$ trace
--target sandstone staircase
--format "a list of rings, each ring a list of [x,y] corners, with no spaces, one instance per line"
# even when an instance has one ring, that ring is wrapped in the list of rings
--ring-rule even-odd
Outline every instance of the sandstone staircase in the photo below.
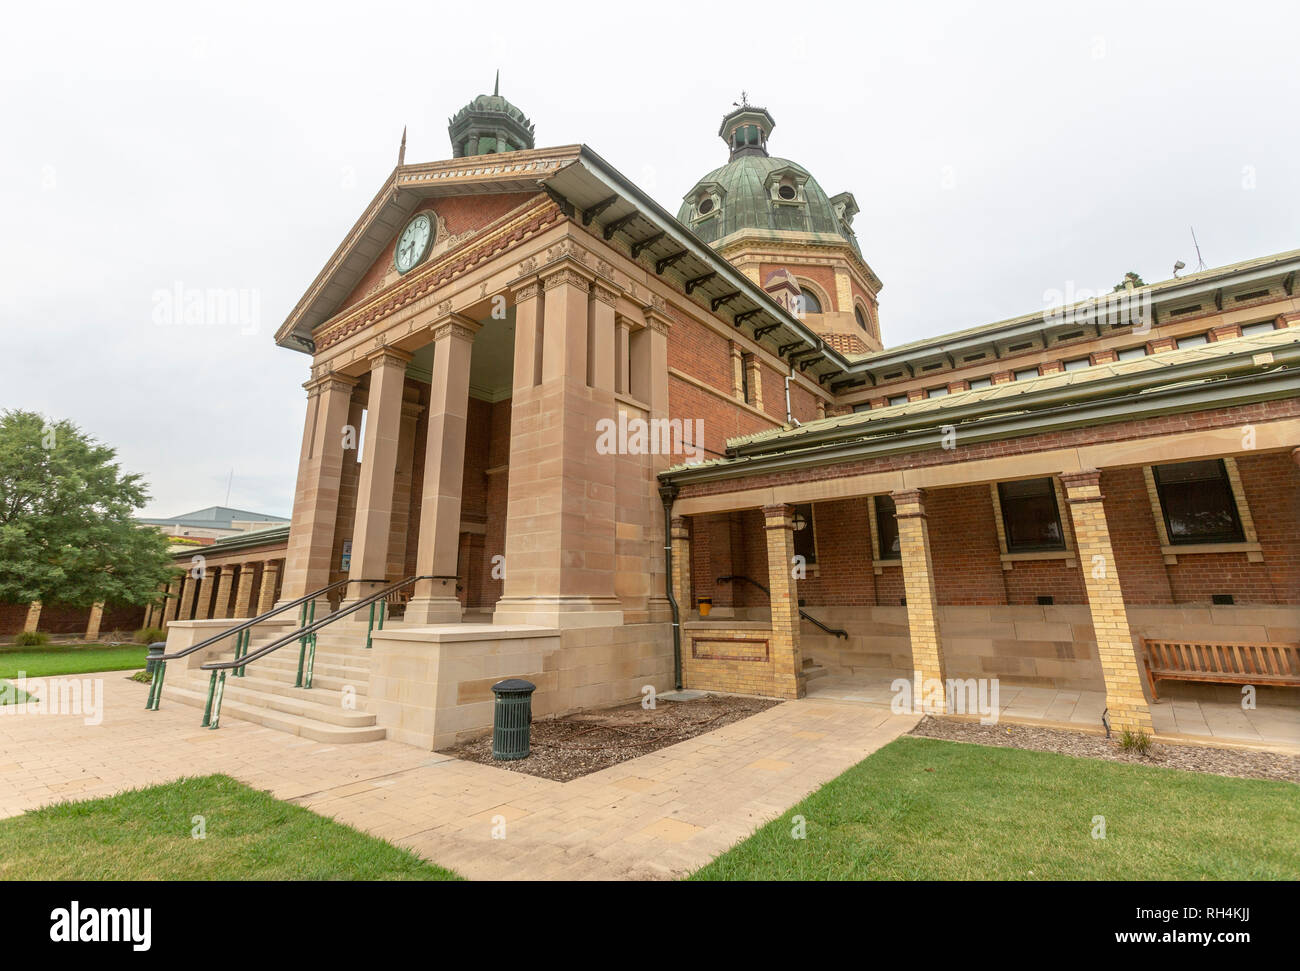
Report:
[[[220,718],[247,721],[321,742],[342,743],[364,742],[384,739],[386,732],[366,709],[371,667],[371,651],[366,648],[366,624],[341,621],[318,632],[312,689],[294,687],[300,658],[296,641],[247,666],[245,677],[227,676]],[[208,700],[210,672],[173,665],[168,668],[164,694],[167,702],[188,704],[202,712]],[[293,631],[294,624],[265,624],[252,630],[250,653]],[[218,659],[233,660],[233,645]],[[389,620],[384,629],[400,627],[402,622]]]

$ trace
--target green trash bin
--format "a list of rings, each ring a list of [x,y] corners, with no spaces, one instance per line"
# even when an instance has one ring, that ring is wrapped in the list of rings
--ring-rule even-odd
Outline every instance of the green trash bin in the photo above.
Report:
[[[537,686],[526,680],[514,678],[498,682],[491,687],[495,697],[492,755],[495,760],[514,760],[526,758],[530,753],[531,707],[531,696]]]

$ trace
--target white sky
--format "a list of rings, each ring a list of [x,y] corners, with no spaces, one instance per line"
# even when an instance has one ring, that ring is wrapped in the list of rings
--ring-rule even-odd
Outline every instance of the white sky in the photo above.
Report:
[[[1037,310],[1050,290],[1107,289],[1132,268],[1150,282],[1168,277],[1177,258],[1196,268],[1191,225],[1209,267],[1300,247],[1300,161],[1295,46],[1300,27],[1296,3],[1039,4],[592,4],[400,5],[376,3],[28,4],[7,7],[0,48],[0,408],[28,408],[69,420],[118,449],[124,468],[145,474],[155,496],[147,512],[166,516],[226,501],[227,477],[235,470],[229,505],[289,515],[303,418],[307,356],[276,348],[271,336],[391,169],[403,125],[409,125],[408,161],[447,158],[446,119],[502,72],[502,91],[535,121],[539,147],[584,141],[674,212],[691,184],[727,158],[717,123],[743,89],[777,119],[769,150],[807,166],[829,194],[852,190],[863,212],[854,221],[865,257],[884,281],[880,311],[886,346]],[[244,291],[258,313],[256,328],[156,324],[156,294],[176,288]]]

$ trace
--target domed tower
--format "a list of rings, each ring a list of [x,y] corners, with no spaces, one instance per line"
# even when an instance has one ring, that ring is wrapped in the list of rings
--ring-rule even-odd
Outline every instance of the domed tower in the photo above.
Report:
[[[701,178],[684,197],[677,218],[800,317],[818,334],[846,355],[862,354],[881,348],[876,301],[882,284],[863,258],[852,224],[860,209],[848,191],[830,198],[806,168],[790,160],[769,155],[767,142],[776,123],[767,109],[743,103],[723,118],[718,134],[728,144],[730,161]]]
[[[449,121],[449,133],[455,158],[505,152],[534,148],[534,127],[522,111],[499,94],[499,70],[492,95],[481,94],[457,112]]]

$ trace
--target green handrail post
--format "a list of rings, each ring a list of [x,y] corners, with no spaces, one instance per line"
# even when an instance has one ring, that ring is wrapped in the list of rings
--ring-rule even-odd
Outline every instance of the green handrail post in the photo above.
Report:
[[[367,636],[366,649],[371,649],[371,639],[375,623],[375,603],[372,602],[369,606],[369,614]]]
[[[213,705],[209,728],[213,730],[217,729],[219,725],[220,712],[224,689],[226,674],[224,670],[220,672],[220,677],[215,686],[215,699]],[[214,671],[214,677],[218,672]]]
[[[211,675],[208,693],[201,727],[209,727],[211,720],[213,704],[218,672],[214,670]]]
[[[304,689],[311,689],[313,684],[314,664],[314,660],[316,649],[316,632],[313,632],[308,636],[310,640],[310,647],[308,651],[306,671],[303,685]]]
[[[159,710],[162,690],[165,674],[166,662],[158,661],[155,666],[154,675],[150,685],[150,690],[146,708],[150,710]]]

